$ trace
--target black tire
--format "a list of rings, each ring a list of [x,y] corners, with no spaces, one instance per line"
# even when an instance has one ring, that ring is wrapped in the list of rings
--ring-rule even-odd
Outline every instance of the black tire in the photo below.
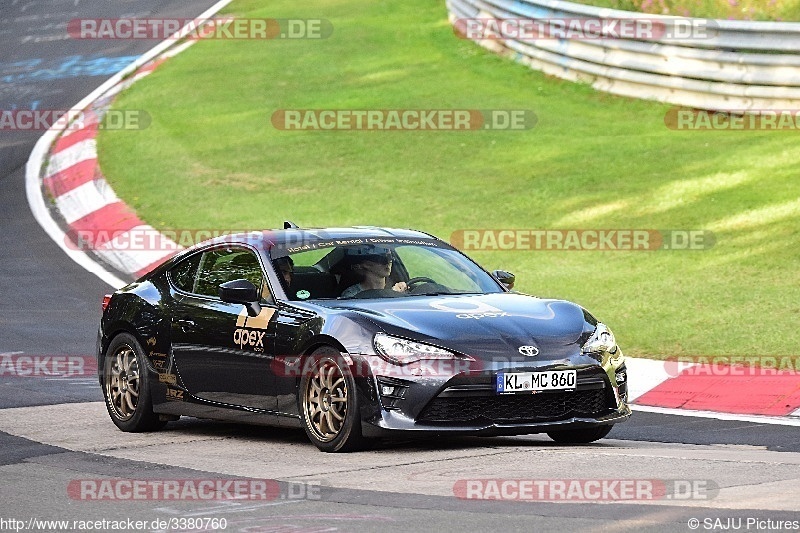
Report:
[[[349,368],[342,359],[338,351],[331,347],[323,347],[316,350],[305,363],[298,390],[297,401],[305,431],[312,443],[320,450],[326,452],[348,452],[364,449],[368,443],[362,434],[355,381]]]
[[[553,440],[558,443],[567,444],[584,444],[593,442],[603,438],[611,431],[613,425],[597,426],[599,427],[571,430],[564,430],[548,432],[547,435]]]
[[[103,392],[107,409],[114,424],[121,430],[127,432],[142,432],[158,430],[166,424],[153,411],[147,370],[142,347],[132,335],[122,332],[111,341],[105,355],[103,365]]]

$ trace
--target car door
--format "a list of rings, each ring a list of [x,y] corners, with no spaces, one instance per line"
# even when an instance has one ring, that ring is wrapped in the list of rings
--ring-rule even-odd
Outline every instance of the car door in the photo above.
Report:
[[[267,290],[263,269],[256,253],[248,248],[231,245],[204,250],[199,258],[191,286],[177,287],[171,314],[171,327],[173,355],[178,374],[190,394],[199,398],[223,404],[273,411],[276,407],[275,381],[270,366],[274,355],[275,335],[275,306]],[[261,313],[256,316],[249,316],[244,305],[223,302],[218,296],[218,284],[242,278],[247,279],[262,289]],[[179,263],[174,269],[174,286],[181,272]]]

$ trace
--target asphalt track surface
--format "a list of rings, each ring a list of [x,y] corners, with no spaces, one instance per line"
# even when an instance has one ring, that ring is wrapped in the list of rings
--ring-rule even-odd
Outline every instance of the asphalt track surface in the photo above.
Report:
[[[689,520],[697,517],[701,531],[722,530],[725,524],[749,531],[791,531],[794,527],[769,527],[779,520],[800,520],[800,431],[793,427],[637,412],[628,423],[617,426],[607,440],[588,446],[556,446],[545,437],[382,442],[373,450],[359,454],[333,455],[317,453],[302,432],[182,419],[158,434],[133,436],[117,432],[103,412],[102,397],[95,378],[39,378],[0,376],[0,530],[12,528],[8,520],[22,520],[26,529],[31,518],[69,520],[144,520],[148,531],[165,530],[152,519],[226,518],[226,531],[405,531],[409,530],[594,531],[690,531]],[[0,354],[53,355],[90,355],[93,351],[101,298],[110,287],[68,259],[36,223],[27,206],[23,167],[40,132],[0,131]],[[74,40],[66,36],[65,23],[73,18],[194,17],[214,3],[209,1],[6,0],[0,10],[0,109],[68,109],[120,68],[158,43],[151,41]],[[594,479],[642,479],[707,481],[721,489],[707,498],[616,503],[482,501],[453,498],[454,481],[479,478]],[[71,497],[67,488],[76,480],[102,478],[131,479],[244,479],[281,479],[280,494],[270,501],[89,501]],[[39,530],[88,530],[80,527],[43,527]],[[319,487],[313,497],[301,495]]]

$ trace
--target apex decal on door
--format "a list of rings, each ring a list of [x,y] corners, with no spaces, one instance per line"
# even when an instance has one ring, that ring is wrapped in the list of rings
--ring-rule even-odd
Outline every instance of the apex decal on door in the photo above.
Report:
[[[274,309],[266,307],[262,307],[261,311],[256,317],[250,317],[244,307],[239,315],[236,322],[237,328],[234,332],[233,339],[234,343],[242,349],[246,346],[252,347],[253,351],[259,352],[263,352],[264,348],[263,341],[269,321],[275,313]]]
[[[275,312],[275,309],[266,307],[262,307],[260,313],[254,317],[249,316],[246,309],[244,307],[238,316],[236,325],[239,327],[243,327],[257,329],[266,329],[269,321]]]

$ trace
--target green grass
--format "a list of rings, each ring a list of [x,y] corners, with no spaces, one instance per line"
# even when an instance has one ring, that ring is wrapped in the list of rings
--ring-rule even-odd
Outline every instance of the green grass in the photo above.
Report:
[[[148,110],[153,124],[144,131],[103,131],[99,140],[100,164],[115,190],[148,222],[162,229],[279,227],[285,218],[306,226],[369,224],[423,229],[447,239],[453,231],[466,228],[591,228],[702,229],[716,232],[717,245],[706,251],[611,252],[491,251],[469,253],[488,269],[504,268],[517,274],[517,289],[537,295],[575,300],[611,325],[626,353],[638,355],[795,355],[800,345],[800,274],[800,181],[796,172],[800,151],[795,132],[709,132],[668,130],[663,121],[668,106],[602,94],[582,85],[557,80],[495,56],[452,34],[443,1],[411,0],[400,2],[313,0],[300,4],[283,0],[262,8],[260,1],[236,1],[228,10],[244,17],[304,17],[329,19],[335,27],[332,38],[322,41],[203,41],[170,61],[118,98],[116,107]],[[419,132],[337,131],[277,131],[269,121],[274,110],[310,108],[533,109],[539,123],[529,131]]]

